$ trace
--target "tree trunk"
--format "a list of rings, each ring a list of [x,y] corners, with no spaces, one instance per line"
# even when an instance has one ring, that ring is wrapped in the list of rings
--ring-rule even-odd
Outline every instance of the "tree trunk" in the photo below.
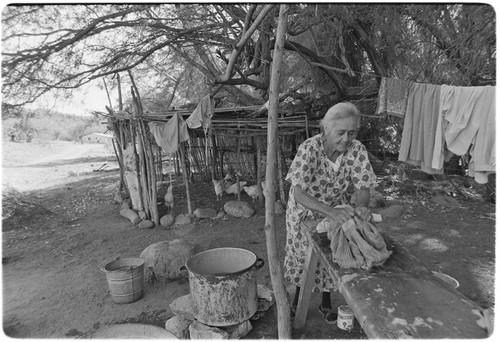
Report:
[[[275,184],[274,180],[276,175],[277,139],[278,110],[279,96],[279,85],[281,68],[284,46],[284,38],[286,31],[287,13],[288,5],[280,5],[279,18],[273,60],[270,88],[270,102],[268,122],[266,182],[268,197],[266,201],[265,213],[265,230],[268,261],[273,289],[276,298],[278,322],[278,339],[291,339],[290,307],[285,289],[279,261],[274,218],[275,214]]]

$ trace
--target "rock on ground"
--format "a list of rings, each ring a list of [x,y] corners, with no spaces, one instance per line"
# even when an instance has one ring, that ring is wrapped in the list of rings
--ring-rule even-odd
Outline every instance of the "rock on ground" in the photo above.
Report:
[[[160,218],[160,225],[164,227],[168,227],[172,225],[175,221],[175,217],[171,214],[166,214]]]
[[[185,265],[187,259],[201,250],[200,246],[195,244],[190,243],[181,239],[174,239],[176,240],[158,242],[150,245],[139,255],[144,261],[145,275],[148,280],[154,275],[157,279],[164,278],[170,280],[180,278],[182,275],[180,268]]]
[[[222,329],[215,327],[208,326],[202,323],[197,321],[193,321],[189,327],[190,339],[204,339],[202,340],[210,339],[229,339],[230,334]]]
[[[177,316],[187,321],[191,321],[195,320],[193,312],[193,302],[191,294],[187,294],[187,295],[179,297],[172,302],[169,306],[172,312]]]
[[[225,203],[224,207],[224,211],[228,214],[235,217],[242,217],[247,218],[251,217],[254,213],[255,212],[253,208],[246,202],[242,201],[229,201]]]
[[[209,208],[197,208],[193,213],[195,217],[200,218],[213,218],[217,216],[217,212],[215,209]]]
[[[189,339],[189,326],[191,323],[191,321],[186,320],[179,316],[174,316],[172,317],[166,321],[165,325],[165,329],[175,335],[177,338],[182,339]]]

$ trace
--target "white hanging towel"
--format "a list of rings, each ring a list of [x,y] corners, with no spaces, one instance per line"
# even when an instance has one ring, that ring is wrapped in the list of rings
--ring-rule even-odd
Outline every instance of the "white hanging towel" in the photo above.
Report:
[[[202,126],[206,135],[208,129],[211,125],[211,119],[214,113],[214,103],[210,96],[211,95],[205,95],[200,102],[193,112],[186,120],[188,127],[192,129],[197,128]]]
[[[177,151],[180,143],[189,140],[189,136],[186,122],[182,118],[179,113],[175,113],[169,121],[165,123],[157,122],[149,122],[148,125],[151,132],[155,138],[157,145],[161,146],[166,153],[173,153]]]
[[[460,156],[466,153],[471,145],[471,161],[469,165],[469,175],[475,178],[477,182],[482,184],[486,183],[488,174],[495,171],[495,93],[496,87],[492,86],[472,87],[461,87],[441,85],[440,115],[438,120],[432,162],[433,168],[443,164],[446,150]]]

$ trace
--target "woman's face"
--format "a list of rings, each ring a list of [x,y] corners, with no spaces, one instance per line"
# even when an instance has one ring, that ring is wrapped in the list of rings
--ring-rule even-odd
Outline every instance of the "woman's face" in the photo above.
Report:
[[[336,150],[340,152],[345,152],[350,145],[352,141],[356,136],[358,131],[357,126],[357,118],[353,117],[334,120],[334,126],[325,132],[326,139],[328,143],[327,147],[333,151]]]

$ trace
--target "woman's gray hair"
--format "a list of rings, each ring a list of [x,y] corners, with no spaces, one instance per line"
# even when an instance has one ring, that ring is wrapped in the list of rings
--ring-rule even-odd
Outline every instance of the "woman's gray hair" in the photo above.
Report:
[[[334,127],[335,125],[335,121],[339,119],[348,118],[353,117],[357,119],[357,126],[359,129],[360,121],[360,114],[359,110],[353,103],[347,102],[341,102],[333,106],[328,110],[323,118],[320,122],[320,126],[326,131]]]

